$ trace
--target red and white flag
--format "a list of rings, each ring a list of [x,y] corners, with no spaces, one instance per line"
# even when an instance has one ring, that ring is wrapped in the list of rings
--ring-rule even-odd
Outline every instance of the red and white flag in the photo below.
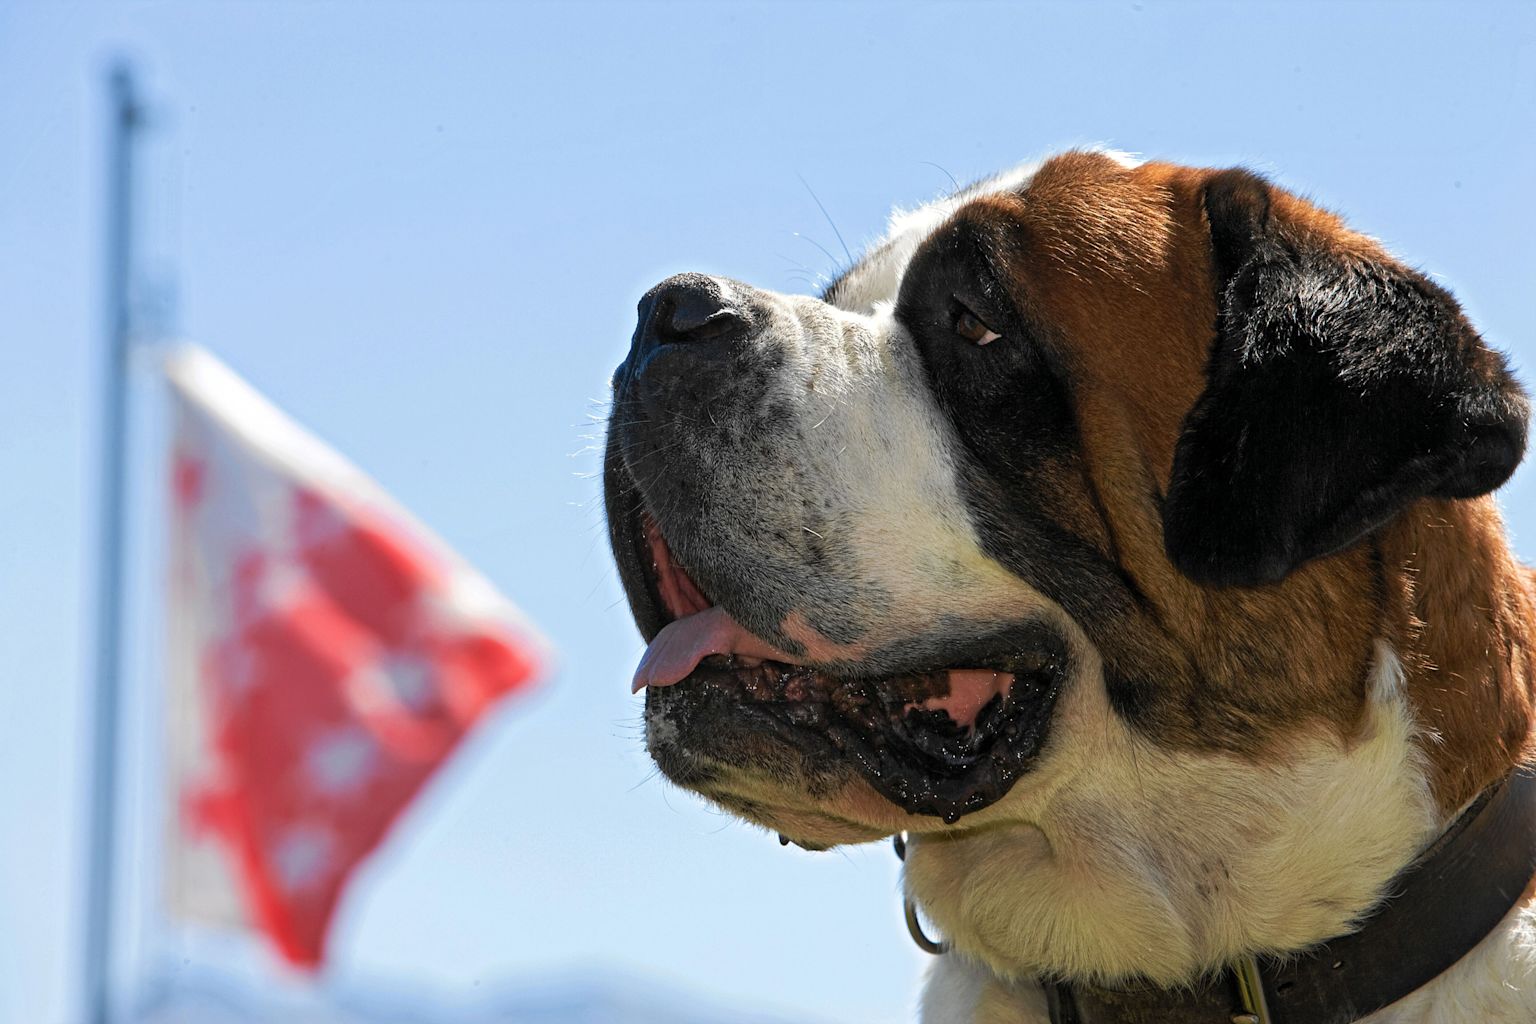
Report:
[[[511,604],[350,463],[305,431],[208,353],[191,347],[173,355],[166,366],[176,405],[172,479],[175,513],[170,549],[169,693],[174,815],[167,890],[173,913],[192,920],[254,923],[297,965],[315,968],[323,959],[327,927],[347,879],[481,714],[498,698],[529,685],[546,659],[544,642]]]

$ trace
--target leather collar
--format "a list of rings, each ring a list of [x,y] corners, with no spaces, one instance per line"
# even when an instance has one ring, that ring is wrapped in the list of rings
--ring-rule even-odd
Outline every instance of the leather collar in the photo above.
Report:
[[[1536,774],[1523,768],[1485,791],[1445,834],[1389,885],[1390,897],[1354,932],[1328,941],[1303,954],[1287,958],[1248,958],[1188,988],[1170,989],[1133,983],[1117,988],[1046,983],[1052,1024],[1350,1024],[1386,1007],[1428,983],[1471,951],[1516,904],[1536,871]]]

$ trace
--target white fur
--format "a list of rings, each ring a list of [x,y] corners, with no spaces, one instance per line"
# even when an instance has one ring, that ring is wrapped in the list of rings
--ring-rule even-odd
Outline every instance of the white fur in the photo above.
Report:
[[[1049,1024],[1048,1010],[1042,989],[1033,982],[1009,983],[999,978],[983,965],[958,953],[949,953],[938,958],[928,973],[920,1002],[919,1017],[923,1024]]]

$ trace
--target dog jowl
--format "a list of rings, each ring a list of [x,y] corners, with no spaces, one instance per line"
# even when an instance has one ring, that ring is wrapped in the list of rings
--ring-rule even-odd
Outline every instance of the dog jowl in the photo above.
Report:
[[[616,372],[604,474],[610,537],[630,605],[649,646],[638,669],[650,752],[669,779],[811,848],[913,832],[907,887],[966,953],[1001,978],[1033,972],[1178,981],[1241,952],[1296,949],[1345,930],[1453,815],[1528,753],[1534,585],[1509,552],[1489,493],[1508,478],[1523,455],[1527,403],[1502,358],[1481,340],[1449,294],[1325,212],[1255,176],[1075,152],[997,177],[893,221],[890,233],[818,297],[783,295],[724,278],[683,273],[643,297],[629,353]],[[1294,861],[1325,880],[1309,906],[1246,914],[1264,873]],[[1118,900],[1114,928],[1095,924],[1095,899]]]

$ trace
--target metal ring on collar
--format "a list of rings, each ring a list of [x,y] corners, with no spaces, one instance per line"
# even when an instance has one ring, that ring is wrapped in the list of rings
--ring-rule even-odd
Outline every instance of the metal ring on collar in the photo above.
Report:
[[[931,939],[923,930],[915,902],[909,897],[904,899],[904,915],[909,933],[917,946],[925,952],[934,955],[942,955],[948,952],[950,947],[947,941]],[[907,849],[907,836],[904,831],[892,836],[894,850],[900,860],[905,861]]]
[[[943,955],[949,951],[950,947],[948,941],[932,939],[924,932],[919,918],[915,902],[907,897],[904,901],[904,914],[909,933],[917,946],[925,952],[934,955]]]

